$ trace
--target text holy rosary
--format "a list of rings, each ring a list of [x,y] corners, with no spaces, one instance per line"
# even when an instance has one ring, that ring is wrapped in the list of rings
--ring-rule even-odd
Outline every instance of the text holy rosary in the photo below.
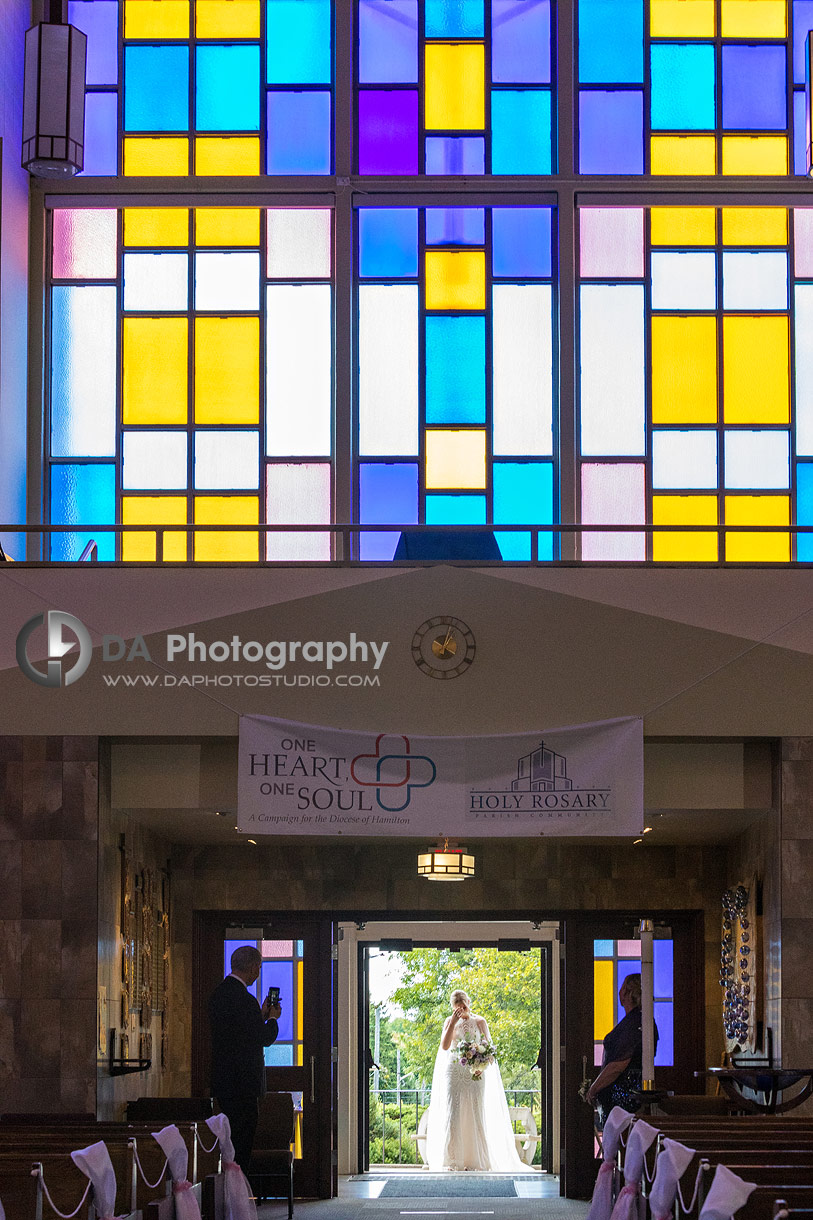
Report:
[[[239,635],[233,635],[230,641],[219,640],[208,643],[197,638],[194,632],[183,634],[167,634],[164,659],[170,664],[177,661],[222,663],[243,661],[252,664],[262,662],[269,670],[280,670],[297,660],[312,664],[324,665],[327,670],[346,661],[357,664],[372,662],[374,670],[378,671],[390,642],[365,641],[358,639],[355,632],[351,632],[347,640],[269,641],[263,643],[255,640],[243,641]],[[108,662],[143,660],[152,661],[153,657],[143,636],[135,635],[129,645],[125,639],[116,635],[104,635],[102,642],[102,660]]]

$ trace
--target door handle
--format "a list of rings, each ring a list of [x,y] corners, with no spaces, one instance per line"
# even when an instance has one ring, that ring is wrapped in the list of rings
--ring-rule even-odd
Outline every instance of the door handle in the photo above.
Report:
[[[316,1098],[315,1093],[316,1089],[315,1080],[315,1069],[316,1057],[313,1055],[310,1056],[310,1073],[311,1077],[310,1098],[311,1103],[315,1103]]]

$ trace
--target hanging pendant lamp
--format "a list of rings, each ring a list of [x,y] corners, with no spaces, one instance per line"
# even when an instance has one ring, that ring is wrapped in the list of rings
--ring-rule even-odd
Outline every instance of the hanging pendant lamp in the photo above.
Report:
[[[475,857],[468,853],[465,847],[449,843],[447,838],[442,842],[418,854],[417,867],[417,875],[431,881],[463,881],[475,875]]]
[[[74,176],[84,168],[84,122],[87,36],[75,27],[57,20],[59,4],[51,7],[52,20],[35,25],[26,32],[22,156],[22,166],[35,177],[60,178]]]

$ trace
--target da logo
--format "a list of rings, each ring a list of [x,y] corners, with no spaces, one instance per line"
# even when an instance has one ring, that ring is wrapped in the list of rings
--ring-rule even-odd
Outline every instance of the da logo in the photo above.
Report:
[[[89,632],[83,623],[73,615],[60,611],[50,610],[29,620],[18,633],[16,644],[16,655],[19,668],[33,682],[48,687],[69,686],[78,680],[88,668],[92,654],[92,644]],[[29,659],[27,649],[30,638],[37,629],[45,625],[47,632],[47,664],[45,672],[35,667]],[[78,645],[78,658],[67,670],[63,670],[62,658]],[[69,632],[74,638],[64,639],[64,631]]]

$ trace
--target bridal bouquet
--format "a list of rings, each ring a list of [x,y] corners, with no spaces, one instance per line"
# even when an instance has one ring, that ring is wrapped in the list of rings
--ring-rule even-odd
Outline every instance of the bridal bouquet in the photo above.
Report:
[[[461,1039],[453,1051],[461,1065],[469,1067],[472,1079],[477,1080],[481,1079],[484,1069],[496,1061],[496,1046],[484,1036],[478,1039]]]

